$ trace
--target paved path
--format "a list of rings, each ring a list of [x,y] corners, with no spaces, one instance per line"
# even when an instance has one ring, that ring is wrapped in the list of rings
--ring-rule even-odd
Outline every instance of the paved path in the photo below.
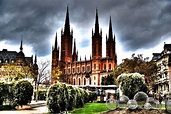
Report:
[[[6,111],[0,111],[0,114],[43,114],[48,112],[48,109],[46,105],[45,106],[46,102],[47,101],[37,101],[39,102],[32,101],[30,104],[31,108],[32,106],[33,108],[29,110],[16,110],[8,111],[10,110]]]
[[[43,106],[41,107],[34,108],[31,110],[20,110],[6,111],[0,111],[0,114],[43,114],[48,112],[48,110],[47,106]]]

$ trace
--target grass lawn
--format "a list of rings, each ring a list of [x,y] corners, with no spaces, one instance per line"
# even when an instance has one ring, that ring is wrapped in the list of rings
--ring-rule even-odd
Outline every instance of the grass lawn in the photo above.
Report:
[[[73,114],[97,114],[101,112],[108,111],[107,106],[106,108],[106,103],[86,103],[83,108],[79,108],[75,109],[69,113]]]

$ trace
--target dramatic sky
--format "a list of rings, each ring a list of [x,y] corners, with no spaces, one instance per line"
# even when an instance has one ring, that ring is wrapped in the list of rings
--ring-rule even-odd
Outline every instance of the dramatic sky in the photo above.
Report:
[[[164,42],[171,43],[171,0],[65,0],[0,0],[0,50],[6,48],[12,51],[14,50],[19,51],[19,47],[21,39],[23,40],[23,50],[26,56],[30,56],[33,54],[37,53],[38,57],[42,58],[44,57],[51,58],[51,54],[52,46],[54,43],[56,31],[58,38],[58,43],[60,46],[61,30],[64,26],[67,4],[69,8],[70,22],[70,27],[73,28],[73,35],[76,40],[77,50],[78,48],[79,59],[81,55],[83,60],[85,56],[89,59],[91,52],[91,45],[92,27],[94,30],[95,16],[95,12],[96,8],[98,9],[99,23],[99,27],[102,28],[103,38],[103,56],[105,56],[105,45],[106,33],[108,36],[108,30],[110,15],[112,19],[113,31],[116,37],[116,50],[119,64],[123,58],[130,58],[133,53],[139,54],[143,54],[144,57],[151,57],[153,52],[161,52],[163,49]]]

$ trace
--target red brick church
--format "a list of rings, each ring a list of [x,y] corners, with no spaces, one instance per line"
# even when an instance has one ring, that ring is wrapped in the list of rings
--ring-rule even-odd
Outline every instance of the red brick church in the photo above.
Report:
[[[73,32],[70,28],[69,13],[68,6],[67,8],[65,22],[64,30],[61,31],[61,46],[59,49],[57,38],[57,34],[56,36],[54,45],[52,51],[52,71],[58,67],[59,67],[62,72],[62,76],[64,76],[66,80],[66,83],[74,85],[101,85],[101,79],[111,73],[112,73],[117,64],[117,58],[115,46],[116,42],[115,41],[115,35],[113,35],[111,18],[110,16],[109,27],[109,32],[107,37],[106,35],[106,57],[102,57],[102,31],[99,31],[98,11],[96,9],[95,22],[95,27],[93,31],[92,29],[92,38],[91,36],[92,42],[92,55],[90,55],[90,58],[86,58],[86,56],[84,60],[78,60],[78,52],[76,46],[76,39],[73,40]]]

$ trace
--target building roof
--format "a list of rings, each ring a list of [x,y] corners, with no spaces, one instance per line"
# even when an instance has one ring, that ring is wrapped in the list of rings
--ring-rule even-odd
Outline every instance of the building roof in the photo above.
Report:
[[[171,51],[171,44],[164,44],[164,50]]]

